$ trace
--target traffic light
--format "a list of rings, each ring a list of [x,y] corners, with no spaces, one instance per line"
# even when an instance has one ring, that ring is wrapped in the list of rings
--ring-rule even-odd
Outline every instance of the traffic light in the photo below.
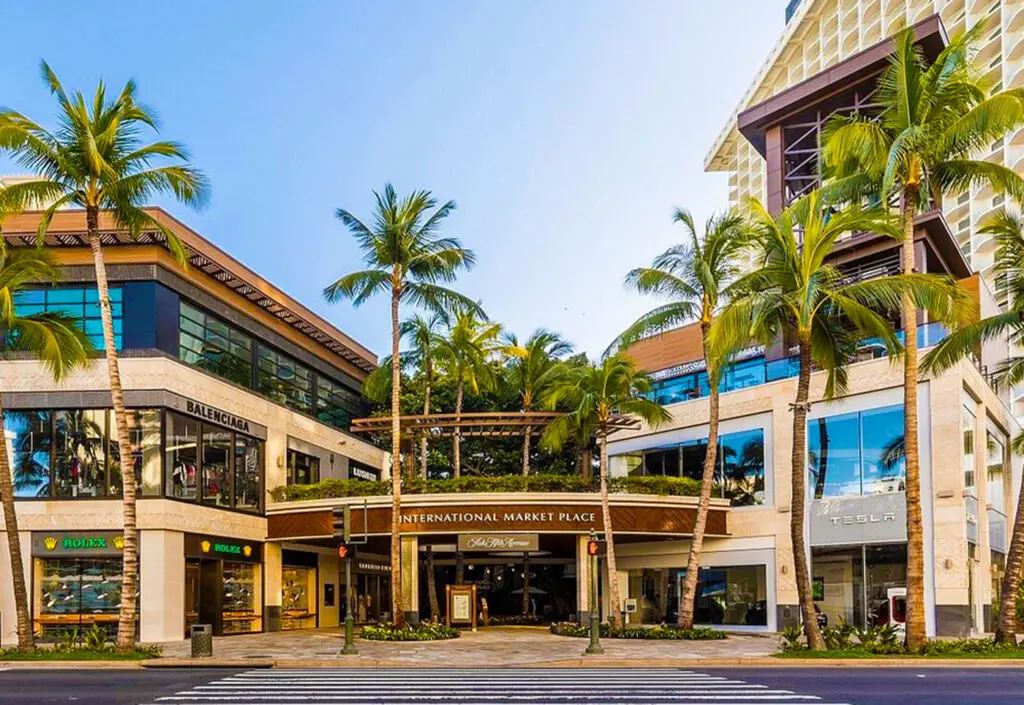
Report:
[[[356,555],[356,548],[353,544],[341,543],[338,547],[338,556],[342,559],[353,559]]]
[[[594,556],[599,555],[600,551],[600,541],[596,539],[590,539],[587,543],[587,554],[590,556]]]
[[[333,539],[339,543],[348,543],[350,539],[350,508],[347,506],[339,508],[332,509],[332,531]]]

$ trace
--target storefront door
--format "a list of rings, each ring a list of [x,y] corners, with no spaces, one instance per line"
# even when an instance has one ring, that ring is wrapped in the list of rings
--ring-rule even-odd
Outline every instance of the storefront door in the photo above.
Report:
[[[201,595],[200,585],[201,581],[201,562],[188,560],[186,564],[185,575],[185,636],[189,635],[191,626],[199,622]]]

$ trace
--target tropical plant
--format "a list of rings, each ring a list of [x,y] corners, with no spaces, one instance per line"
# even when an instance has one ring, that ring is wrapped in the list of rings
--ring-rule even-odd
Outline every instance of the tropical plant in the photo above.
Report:
[[[57,262],[48,251],[39,249],[7,249],[0,238],[0,330],[6,350],[30,351],[56,380],[60,380],[75,368],[84,364],[92,354],[92,345],[74,320],[58,313],[41,313],[24,316],[19,315],[16,304],[19,292],[34,285],[57,282],[60,278]],[[32,628],[12,479],[12,464],[9,456],[2,399],[0,399],[0,501],[3,511],[13,585],[19,649],[31,649],[34,645]]]
[[[500,340],[502,330],[500,324],[488,321],[478,307],[457,311],[447,331],[435,338],[435,358],[439,367],[456,386],[455,412],[456,424],[460,421],[467,387],[472,394],[479,394],[481,390],[494,388],[497,380],[492,364],[494,355],[503,349]],[[462,437],[460,428],[456,425],[453,434],[453,473],[456,478],[460,477],[462,464],[461,451]]]
[[[169,249],[184,267],[188,256],[174,233],[143,207],[159,195],[170,195],[190,207],[203,207],[208,197],[208,186],[204,175],[187,163],[189,154],[181,144],[169,141],[143,142],[143,128],[158,129],[154,114],[135,100],[136,83],[129,81],[115,98],[110,99],[101,81],[90,103],[80,91],[68,94],[50,67],[42,61],[42,78],[59,104],[58,128],[53,133],[15,110],[0,110],[0,149],[10,152],[17,163],[33,172],[33,179],[10,184],[2,194],[7,206],[19,209],[43,207],[37,233],[41,242],[57,210],[74,205],[85,210],[86,236],[93,257],[103,329],[104,349],[111,390],[119,457],[132,456],[129,429],[123,396],[100,229],[100,212],[109,212],[110,224],[134,237],[145,231],[161,232]],[[138,536],[136,528],[136,485],[132,473],[124,473],[122,490],[124,535],[123,566],[123,594],[132,596],[138,593]],[[117,644],[123,650],[134,645],[137,600],[124,599],[120,611]]]
[[[702,351],[709,387],[709,422],[707,448],[702,472],[702,487],[689,553],[678,615],[679,627],[692,629],[701,552],[718,459],[719,401],[721,375],[728,358],[728,350],[711,348],[708,341],[715,314],[728,297],[730,284],[739,274],[739,253],[750,244],[749,232],[742,217],[734,211],[709,218],[702,236],[698,233],[689,211],[678,208],[673,219],[686,227],[688,238],[684,243],[673,246],[655,258],[651,267],[634,269],[626,275],[626,285],[642,293],[668,298],[668,302],[641,316],[613,343],[613,347],[622,349],[645,336],[692,321],[700,322]]]
[[[585,429],[597,438],[600,450],[600,492],[609,586],[612,609],[609,618],[614,627],[618,625],[622,604],[619,593],[612,521],[609,500],[609,461],[607,449],[608,436],[614,431],[613,422],[618,414],[639,418],[653,428],[671,419],[671,414],[660,405],[646,396],[650,391],[650,380],[638,370],[635,363],[621,352],[605,357],[598,365],[578,366],[564,366],[548,397],[549,406],[565,405],[570,411],[553,422],[546,428],[540,442],[542,448],[558,449]]]
[[[573,349],[572,345],[557,334],[543,329],[538,329],[521,345],[514,334],[507,335],[504,342],[509,359],[506,369],[506,381],[520,400],[520,409],[524,412],[533,411],[538,403],[546,397],[558,376],[560,358],[572,353]],[[527,426],[523,435],[521,471],[524,476],[530,473],[530,446],[533,429]]]
[[[954,366],[960,359],[978,354],[985,342],[1006,338],[1018,349],[1024,345],[1024,217],[1001,208],[984,224],[979,233],[996,237],[995,268],[996,274],[1006,286],[1009,299],[1007,310],[963,326],[952,332],[923,358],[921,368],[925,374],[940,374]],[[1015,612],[1015,605],[1024,557],[1024,485],[1021,486],[1000,593],[1000,603],[995,638],[997,642],[1016,643],[1017,622]],[[1008,387],[1017,386],[1024,378],[1024,356],[1014,355],[1001,362],[994,372],[1000,383]],[[1024,433],[1013,440],[1014,453],[1024,453]]]
[[[989,95],[981,67],[974,65],[972,47],[986,29],[980,22],[969,31],[951,40],[929,66],[910,28],[894,36],[895,47],[872,100],[878,107],[876,112],[833,116],[824,131],[822,156],[832,196],[841,200],[869,197],[887,203],[897,199],[902,235],[903,273],[915,271],[914,218],[922,209],[941,208],[943,195],[957,195],[982,184],[998,192],[1008,192],[1019,201],[1024,200],[1024,179],[1009,167],[972,157],[1024,123],[1023,93],[1016,89]],[[907,325],[904,360],[904,395],[908,554],[907,559],[907,643],[914,651],[926,642],[924,602],[924,569],[917,396],[918,366],[917,340],[912,328],[918,312],[910,296],[905,296],[900,310]]]
[[[826,261],[838,239],[849,232],[871,231],[895,237],[900,235],[884,212],[852,206],[837,211],[823,202],[821,191],[815,190],[773,218],[757,200],[751,204],[754,232],[759,249],[758,268],[742,277],[734,286],[734,297],[713,323],[710,344],[734,350],[752,340],[767,344],[787,335],[797,343],[799,370],[793,413],[791,524],[790,529],[801,615],[809,649],[820,650],[824,647],[814,610],[805,537],[806,491],[808,468],[806,434],[812,364],[826,372],[825,398],[842,395],[847,385],[847,366],[861,337],[878,338],[892,356],[903,352],[899,339],[886,316],[898,311],[904,295],[912,296],[941,318],[952,319],[963,294],[954,281],[923,274],[893,276],[852,282]]]
[[[439,207],[429,191],[420,190],[400,199],[392,185],[387,183],[382,193],[374,193],[376,204],[371,227],[347,210],[339,208],[336,214],[359,243],[366,269],[346,274],[324,289],[324,296],[331,303],[347,298],[357,307],[378,294],[389,292],[392,336],[391,364],[392,480],[391,572],[393,618],[396,625],[404,624],[404,604],[401,581],[400,538],[401,476],[400,365],[400,303],[422,307],[432,313],[446,315],[456,308],[474,310],[475,302],[437,283],[454,281],[459,270],[471,267],[475,262],[475,254],[461,246],[457,239],[438,236],[438,229],[455,208],[455,202],[449,201]]]

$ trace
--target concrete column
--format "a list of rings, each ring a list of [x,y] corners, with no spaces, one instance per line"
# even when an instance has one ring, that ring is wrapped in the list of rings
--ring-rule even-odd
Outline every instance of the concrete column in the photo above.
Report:
[[[184,534],[176,531],[156,530],[144,530],[140,532],[140,640],[145,643],[172,641],[184,638],[185,617],[185,577]]]
[[[419,595],[418,536],[401,536],[402,588],[405,605],[404,615],[407,622],[414,625],[419,624]]]
[[[0,531],[0,647],[17,646],[17,621],[11,574],[11,565],[6,532]],[[32,578],[33,574],[33,560],[31,554],[31,531],[20,531],[20,543],[25,576],[25,582],[29,597],[30,620],[33,616],[31,611],[36,601],[33,597],[35,589]]]
[[[588,624],[590,617],[590,561],[587,551],[588,535],[577,535],[576,550],[576,570],[577,618],[580,624]]]
[[[264,545],[264,563],[263,567],[264,579],[264,609],[263,630],[269,632],[281,630],[282,622],[282,549],[281,544],[267,541]]]
[[[265,501],[271,501],[269,490],[287,483],[287,434],[268,427],[264,449],[265,459]]]
[[[318,626],[324,628],[339,627],[340,606],[344,596],[340,589],[341,580],[339,576],[339,571],[344,572],[344,564],[338,557],[322,553],[319,557],[318,620]],[[325,585],[333,585],[335,597],[334,606],[325,606],[324,597],[326,592]]]

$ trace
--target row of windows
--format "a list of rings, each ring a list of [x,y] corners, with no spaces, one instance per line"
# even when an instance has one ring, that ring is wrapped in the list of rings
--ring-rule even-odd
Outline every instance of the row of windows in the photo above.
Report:
[[[128,416],[138,494],[144,497],[168,497],[252,512],[260,511],[263,481],[261,441],[211,424],[157,409],[130,410]],[[3,412],[16,498],[117,497],[121,492],[121,473],[113,414],[109,409],[63,410],[8,410]]]
[[[21,290],[14,295],[15,313],[20,316],[28,316],[41,313],[61,313],[77,321],[96,349],[103,351],[104,345],[101,314],[97,289],[93,287],[69,287]],[[116,349],[121,350],[123,341],[123,313],[122,288],[110,286],[109,291]]]
[[[745,506],[763,504],[765,499],[765,478],[764,433],[763,428],[744,431],[720,436],[716,458],[716,473],[714,497],[730,499],[732,506]],[[703,438],[683,442],[672,446],[652,449],[613,457],[612,461],[619,464],[616,474],[643,475],[660,475],[692,478],[701,481],[709,439]]]
[[[318,374],[286,355],[261,344],[245,333],[213,316],[182,301],[179,328],[179,358],[183,361],[245,387],[254,389],[265,397],[290,408],[314,416],[323,423],[339,428],[348,429],[353,418],[361,413],[361,400],[358,394],[336,382]]]

